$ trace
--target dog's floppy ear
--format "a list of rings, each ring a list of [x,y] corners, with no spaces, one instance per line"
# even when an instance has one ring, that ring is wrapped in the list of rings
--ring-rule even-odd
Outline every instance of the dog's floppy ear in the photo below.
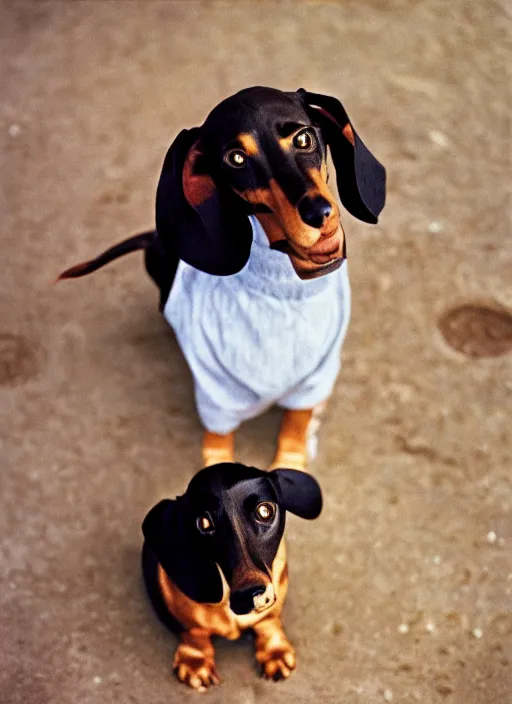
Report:
[[[371,154],[358,135],[340,101],[333,97],[308,92],[300,88],[297,92],[312,120],[321,127],[325,140],[329,145],[336,170],[339,196],[345,208],[358,219],[372,224],[376,223],[385,203],[386,171],[380,162]]]
[[[200,546],[193,517],[188,515],[186,502],[181,496],[174,500],[164,499],[151,509],[143,521],[142,530],[146,541],[168,576],[186,596],[199,603],[219,603],[223,595],[223,585],[217,566]]]
[[[322,496],[320,487],[317,481],[309,474],[305,472],[296,470],[283,468],[271,471],[270,475],[274,481],[281,504],[286,510],[306,519],[316,519],[322,510]]]
[[[183,130],[177,137],[167,152],[158,184],[156,199],[156,228],[165,248],[170,247],[178,257],[195,268],[210,274],[229,275],[236,273],[244,267],[249,257],[252,240],[252,228],[241,201],[226,189],[221,191],[215,182],[201,146],[200,127],[189,130]]]

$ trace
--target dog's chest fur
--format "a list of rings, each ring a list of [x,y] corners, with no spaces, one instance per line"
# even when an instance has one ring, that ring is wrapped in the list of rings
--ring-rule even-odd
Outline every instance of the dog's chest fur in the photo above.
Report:
[[[272,581],[277,599],[271,608],[259,613],[253,612],[238,616],[229,607],[229,589],[223,576],[224,592],[222,601],[217,604],[201,604],[190,599],[171,581],[160,565],[158,567],[158,582],[162,597],[169,611],[184,629],[202,628],[207,629],[210,633],[234,640],[240,637],[242,631],[252,627],[261,620],[272,614],[278,616],[281,611],[286,595],[288,581],[285,540],[282,539],[272,566]]]

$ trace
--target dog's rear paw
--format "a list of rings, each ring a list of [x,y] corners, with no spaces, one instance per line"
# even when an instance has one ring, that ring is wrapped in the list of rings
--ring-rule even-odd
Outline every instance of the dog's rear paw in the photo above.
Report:
[[[176,653],[173,666],[174,672],[178,679],[197,691],[204,691],[212,685],[219,684],[220,680],[215,667],[215,662],[201,655],[189,651],[196,649],[185,646],[180,646]]]
[[[256,652],[256,658],[262,669],[262,674],[265,678],[277,681],[288,678],[292,673],[296,666],[296,660],[295,653],[291,645],[268,650],[261,650]]]

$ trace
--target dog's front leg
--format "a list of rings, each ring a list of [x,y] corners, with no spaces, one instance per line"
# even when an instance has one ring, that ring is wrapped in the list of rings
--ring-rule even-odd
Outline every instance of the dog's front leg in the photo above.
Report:
[[[234,462],[234,432],[222,435],[205,430],[203,437],[202,450],[203,466],[206,467],[217,464],[227,462],[231,463]]]
[[[279,431],[276,455],[269,469],[288,468],[305,471],[309,457],[308,444],[312,431],[316,432],[319,422],[317,418],[317,408],[302,410],[285,410]]]
[[[295,650],[285,635],[279,616],[271,615],[256,624],[253,628],[256,638],[255,642],[256,658],[262,669],[262,674],[267,678],[277,680],[288,678],[296,666]]]
[[[220,680],[215,667],[215,653],[209,631],[201,628],[193,628],[180,634],[181,642],[176,651],[173,664],[173,668],[178,679],[199,691],[203,691],[213,684],[218,684]]]

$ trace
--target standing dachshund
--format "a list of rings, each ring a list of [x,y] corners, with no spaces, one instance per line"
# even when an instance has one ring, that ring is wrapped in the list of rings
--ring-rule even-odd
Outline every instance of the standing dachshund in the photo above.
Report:
[[[295,653],[282,628],[280,617],[288,586],[288,573],[283,535],[286,510],[307,519],[316,519],[322,508],[321,491],[315,479],[306,473],[287,469],[266,472],[239,464],[219,464],[202,470],[191,481],[185,494],[173,500],[165,499],[152,508],[143,522],[144,543],[142,565],[147,591],[157,614],[166,626],[180,634],[181,641],[174,658],[174,670],[179,679],[195,689],[201,690],[218,682],[211,636],[221,636],[234,640],[247,628],[255,633],[256,658],[265,676],[276,680],[288,677],[295,667]]]
[[[256,86],[242,91],[216,105],[202,126],[180,132],[165,157],[156,198],[156,230],[122,242],[95,259],[67,270],[60,278],[83,276],[127,252],[144,248],[148,272],[160,289],[161,309],[174,330],[193,375],[197,408],[204,427],[203,456],[206,465],[234,459],[233,433],[242,421],[254,417],[275,403],[285,409],[273,465],[305,469],[308,439],[316,412],[331,393],[339,370],[341,349],[350,316],[350,292],[345,255],[345,238],[338,206],[328,186],[326,157],[328,144],[336,170],[339,196],[346,209],[359,219],[374,224],[385,202],[385,170],[362,143],[338,99],[301,90],[292,93]]]

